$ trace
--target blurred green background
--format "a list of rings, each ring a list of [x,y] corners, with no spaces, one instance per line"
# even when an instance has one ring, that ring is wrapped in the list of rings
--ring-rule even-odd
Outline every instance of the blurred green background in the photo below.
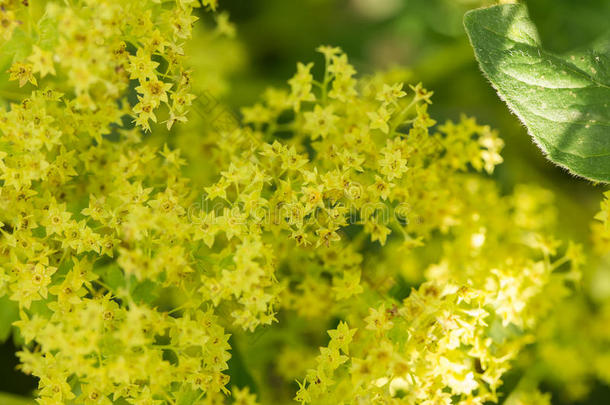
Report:
[[[556,194],[562,237],[574,239],[587,244],[590,222],[598,208],[603,188],[573,177],[546,160],[531,140],[525,129],[500,100],[480,72],[462,26],[462,15],[469,9],[494,3],[488,0],[220,0],[221,10],[228,11],[237,28],[237,39],[240,43],[246,61],[236,66],[225,95],[225,102],[236,109],[256,102],[265,88],[271,85],[281,87],[294,72],[297,61],[322,63],[322,57],[313,51],[320,44],[340,46],[350,57],[353,64],[362,75],[397,66],[410,69],[414,82],[420,81],[435,93],[430,114],[440,122],[449,119],[457,120],[462,112],[498,130],[506,144],[503,154],[505,161],[494,174],[502,191],[509,193],[517,183],[539,184]],[[610,0],[531,0],[526,2],[547,48],[558,53],[585,46],[610,28]],[[16,371],[15,348],[10,339],[0,346],[0,392],[27,394],[37,385],[34,380]],[[610,393],[609,387],[597,386],[587,404],[604,404]],[[207,46],[195,43],[194,49],[203,55],[207,52]],[[563,403],[560,396],[554,396],[554,403]],[[7,399],[0,398],[0,405],[9,403]]]

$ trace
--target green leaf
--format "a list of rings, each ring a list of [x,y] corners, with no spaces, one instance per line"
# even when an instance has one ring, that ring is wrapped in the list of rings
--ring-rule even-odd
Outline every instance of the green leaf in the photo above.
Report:
[[[56,19],[51,17],[46,13],[39,21],[37,26],[38,36],[38,45],[43,49],[50,50],[54,48],[57,43],[59,39],[59,32],[57,27],[58,23]]]
[[[131,286],[129,292],[134,300],[138,303],[145,303],[150,304],[156,300],[159,295],[159,284],[150,280],[144,280],[139,282],[136,277],[132,275],[128,283],[125,275],[118,265],[112,264],[96,269],[97,274],[99,274],[106,286],[107,286],[115,293],[129,285]]]
[[[142,303],[151,304],[158,298],[159,294],[159,288],[158,284],[150,280],[144,280],[138,283],[134,277],[132,284],[131,296],[136,303]]]
[[[200,396],[200,392],[191,388],[187,384],[183,384],[180,389],[180,390],[177,394],[176,405],[187,405],[195,403]]]
[[[96,269],[96,271],[101,277],[104,283],[116,292],[119,288],[125,286],[125,276],[117,264],[112,264]]]
[[[18,306],[16,302],[9,300],[8,296],[3,296],[5,297],[0,297],[0,343],[5,342],[11,334],[12,324],[15,321],[19,318]]]
[[[18,28],[14,30],[14,31],[10,40],[3,43],[0,47],[0,64],[2,67],[2,74],[6,74],[5,70],[7,70],[13,62],[25,59],[31,52],[32,48],[31,38],[22,29]]]
[[[530,135],[551,161],[567,169],[574,174],[594,180],[610,182],[610,37],[601,41],[595,46],[583,52],[576,52],[563,56],[553,54],[542,48],[536,28],[530,19],[525,4],[509,4],[469,11],[464,18],[464,24],[480,66],[500,96],[527,127]]]

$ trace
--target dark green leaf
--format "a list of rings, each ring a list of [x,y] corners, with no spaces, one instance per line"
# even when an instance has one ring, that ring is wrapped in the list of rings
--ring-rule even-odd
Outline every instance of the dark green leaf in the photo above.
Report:
[[[525,4],[508,4],[470,11],[465,15],[464,22],[478,61],[483,71],[500,96],[527,127],[530,134],[549,159],[573,173],[597,181],[610,181],[610,66],[609,41],[603,40],[596,46],[584,52],[576,52],[563,56],[553,54],[542,48],[536,28],[530,19]]]

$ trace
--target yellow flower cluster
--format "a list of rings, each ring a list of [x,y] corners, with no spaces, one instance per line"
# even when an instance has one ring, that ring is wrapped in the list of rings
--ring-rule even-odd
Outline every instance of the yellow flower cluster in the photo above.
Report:
[[[190,92],[190,73],[184,66],[183,42],[191,37],[192,24],[198,19],[192,13],[193,7],[200,7],[199,1],[179,1],[171,7],[165,7],[161,1],[137,0],[122,2],[92,0],[80,2],[73,6],[52,2],[38,12],[42,14],[37,24],[31,22],[26,35],[19,35],[20,52],[32,52],[26,57],[17,59],[9,69],[9,79],[18,81],[20,88],[27,83],[38,85],[36,74],[42,79],[48,75],[57,76],[56,67],[60,70],[63,86],[54,90],[67,92],[71,95],[69,107],[78,112],[85,128],[99,143],[102,135],[107,135],[112,124],[120,124],[120,117],[126,113],[132,115],[136,124],[142,129],[150,131],[149,121],[157,122],[155,112],[161,104],[166,105],[169,117],[166,122],[169,129],[176,121],[183,121],[194,96]],[[13,16],[28,7],[27,2],[8,2],[20,4],[15,12],[3,6],[5,18],[12,19],[6,25],[5,39],[9,39],[16,25]],[[138,102],[132,105],[126,100],[117,103],[135,88]],[[206,2],[208,7],[215,8],[215,3]],[[131,15],[135,18],[124,18]]]
[[[583,272],[585,280],[584,286],[587,294],[578,294],[558,304],[555,310],[556,315],[545,319],[539,326],[536,336],[537,343],[529,355],[534,359],[531,367],[539,380],[543,375],[549,381],[559,387],[563,397],[574,400],[585,399],[598,380],[605,384],[610,384],[610,226],[609,221],[610,217],[609,192],[605,192],[599,211],[591,225],[592,235],[592,249],[595,254],[590,254],[587,263],[588,272]]]
[[[578,244],[562,244],[550,236],[554,220],[552,195],[535,187],[522,186],[503,196],[488,176],[501,161],[502,142],[496,132],[468,117],[438,125],[428,114],[433,95],[420,84],[406,86],[407,73],[398,70],[360,78],[341,49],[324,46],[317,49],[324,57],[324,75],[316,80],[312,64],[299,64],[286,89],[267,89],[260,103],[242,109],[243,125],[209,125],[205,111],[181,125],[194,101],[190,66],[197,70],[197,57],[189,58],[182,49],[191,34],[195,7],[217,8],[213,0],[54,1],[38,8],[7,0],[0,9],[3,47],[16,50],[8,75],[23,89],[0,94],[12,102],[0,111],[0,300],[18,308],[19,318],[14,323],[22,370],[39,378],[37,397],[39,404],[242,404],[299,402],[317,404],[479,404],[497,400],[503,375],[538,334],[551,342],[557,325],[549,315],[579,281],[583,255]],[[549,403],[548,396],[529,386],[512,394],[511,403]],[[225,14],[219,14],[213,36],[234,34]],[[167,127],[154,124],[158,113],[167,115]],[[240,372],[255,382],[229,381]],[[610,375],[607,363],[599,363],[598,374]]]
[[[143,130],[149,130],[149,120],[155,121],[154,111],[163,103],[168,107],[168,125],[183,119],[194,96],[189,94],[190,74],[185,68],[182,43],[190,37],[193,7],[200,7],[199,1],[158,2],[138,0],[121,1],[50,2],[37,8],[22,2],[2,3],[3,17],[20,23],[3,24],[4,49],[18,48],[8,79],[41,87],[20,95],[0,111],[0,170],[1,188],[0,293],[18,304],[20,320],[16,322],[24,347],[19,354],[23,371],[39,378],[38,402],[42,404],[100,404],[122,402],[142,404],[188,402],[226,390],[229,337],[210,308],[193,308],[179,318],[152,305],[153,288],[184,289],[193,265],[190,226],[178,201],[184,199],[187,182],[178,174],[182,163],[175,151],[159,150],[143,144],[141,132],[129,124],[130,115]],[[137,103],[130,102],[131,93],[137,93]],[[148,285],[139,280],[158,277]],[[174,223],[182,223],[182,236]]]

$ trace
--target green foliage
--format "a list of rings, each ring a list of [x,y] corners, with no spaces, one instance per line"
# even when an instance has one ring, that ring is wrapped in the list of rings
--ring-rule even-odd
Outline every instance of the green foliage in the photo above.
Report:
[[[525,4],[509,4],[470,11],[465,15],[464,22],[481,68],[501,97],[528,128],[535,141],[553,162],[568,169],[574,174],[598,181],[610,181],[610,139],[608,135],[610,123],[610,59],[608,41],[602,41],[599,46],[583,52],[573,52],[563,56],[550,53],[542,47],[536,28],[530,19]]]

